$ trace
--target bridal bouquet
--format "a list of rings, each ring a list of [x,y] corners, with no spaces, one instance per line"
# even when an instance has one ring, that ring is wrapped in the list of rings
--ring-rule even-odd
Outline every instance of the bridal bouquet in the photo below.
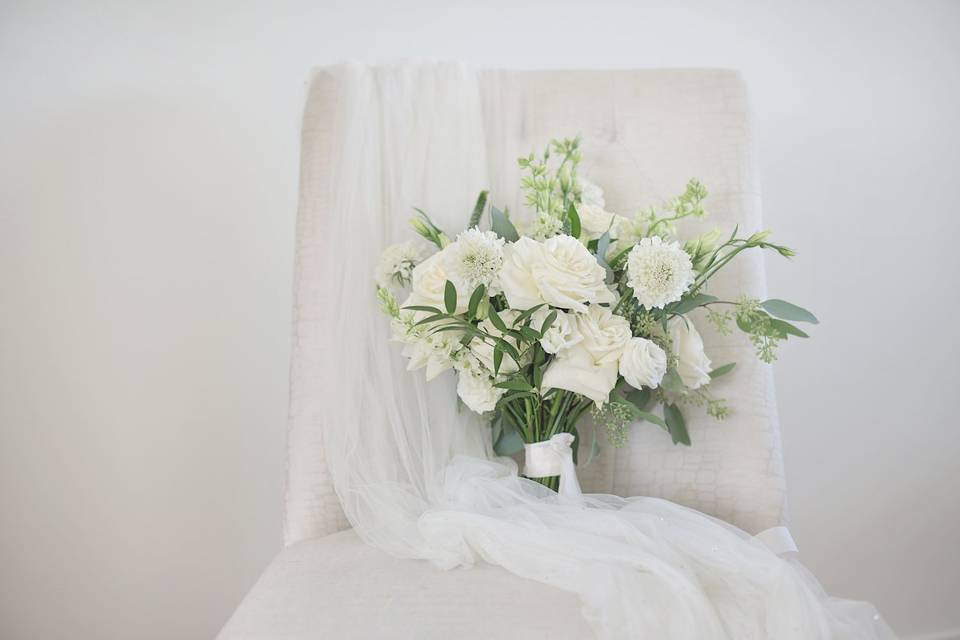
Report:
[[[564,432],[578,436],[578,425],[587,412],[615,447],[624,444],[628,425],[644,420],[665,430],[675,443],[690,445],[683,407],[700,406],[718,420],[728,415],[728,405],[710,391],[711,381],[734,370],[735,362],[713,365],[689,314],[705,308],[705,318],[725,335],[735,327],[747,334],[762,361],[773,362],[778,342],[807,335],[792,322],[818,322],[810,312],[782,300],[722,300],[708,293],[710,280],[740,253],[749,249],[770,249],[787,258],[795,254],[786,247],[771,243],[766,230],[744,237],[715,231],[681,241],[677,225],[686,218],[703,218],[707,189],[694,178],[682,195],[628,218],[606,210],[602,189],[578,175],[579,139],[553,140],[545,152],[519,159],[523,189],[533,218],[518,230],[508,212],[487,205],[488,192],[481,192],[465,230],[452,238],[419,209],[411,225],[435,250],[410,242],[387,247],[377,269],[377,293],[383,310],[390,315],[393,338],[403,344],[410,370],[425,368],[428,381],[450,368],[456,371],[458,396],[469,410],[492,417],[495,451],[506,455]],[[557,477],[533,478],[556,490]],[[594,434],[588,460],[600,447]],[[489,212],[489,231],[482,227]]]

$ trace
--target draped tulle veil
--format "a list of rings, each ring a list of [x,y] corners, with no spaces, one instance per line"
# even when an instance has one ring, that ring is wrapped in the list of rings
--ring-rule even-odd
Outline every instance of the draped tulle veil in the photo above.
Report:
[[[831,599],[796,560],[782,560],[741,530],[716,519],[659,499],[588,495],[585,503],[565,501],[538,485],[518,477],[515,463],[492,455],[489,425],[467,410],[458,410],[452,374],[426,384],[423,375],[408,373],[372,291],[372,270],[384,246],[410,238],[407,221],[415,205],[427,210],[439,226],[455,233],[464,227],[478,191],[492,187],[497,204],[515,204],[514,159],[497,154],[500,136],[494,128],[506,125],[512,113],[490,113],[491,103],[484,106],[476,74],[460,64],[423,63],[377,69],[349,63],[325,72],[337,74],[339,127],[330,205],[323,218],[325,242],[320,296],[330,319],[329,355],[320,395],[324,409],[324,441],[335,486],[349,521],[364,540],[395,556],[427,560],[449,569],[485,560],[524,577],[577,593],[583,602],[583,613],[599,638],[744,639],[893,638],[893,634],[867,604]]]

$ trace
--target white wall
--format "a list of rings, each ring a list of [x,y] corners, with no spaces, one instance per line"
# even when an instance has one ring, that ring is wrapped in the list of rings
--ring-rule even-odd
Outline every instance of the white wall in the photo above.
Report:
[[[952,2],[613,4],[489,0],[471,7],[454,3],[269,2],[43,3],[6,1],[0,4],[0,510],[0,637],[7,639],[210,638],[279,546],[298,127],[304,81],[312,66],[349,58],[373,62],[416,56],[464,59],[481,66],[546,67],[726,66],[742,68],[751,86],[757,120],[767,223],[801,253],[792,266],[770,260],[771,291],[815,309],[824,321],[809,344],[788,345],[776,366],[795,530],[807,561],[832,593],[874,600],[898,630],[913,635],[960,627],[960,563],[955,547],[960,531],[960,434],[956,419],[958,276],[957,178],[960,165],[960,3]]]

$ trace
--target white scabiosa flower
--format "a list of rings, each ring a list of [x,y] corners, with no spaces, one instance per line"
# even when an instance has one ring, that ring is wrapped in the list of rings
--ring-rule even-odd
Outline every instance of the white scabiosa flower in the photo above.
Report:
[[[662,308],[668,304],[679,300],[696,278],[689,255],[675,242],[665,242],[659,237],[655,236],[642,239],[631,251],[627,261],[628,283],[633,290],[635,298],[646,308]]]
[[[459,295],[468,298],[479,285],[484,285],[490,295],[496,295],[500,290],[499,278],[504,258],[504,240],[491,231],[482,231],[476,228],[471,228],[458,235],[455,241],[444,250],[446,271],[457,288]]]
[[[422,248],[411,242],[392,244],[384,250],[377,266],[375,274],[376,281],[379,286],[386,289],[391,283],[403,286],[410,282],[414,268],[419,264],[422,258]]]
[[[624,349],[619,362],[619,371],[628,384],[637,389],[644,387],[657,388],[666,372],[667,366],[667,356],[663,349],[651,340],[639,337],[635,337],[630,339]]]
[[[493,386],[493,381],[487,374],[477,375],[465,372],[458,375],[457,394],[468,408],[478,414],[482,414],[493,410],[506,390]]]

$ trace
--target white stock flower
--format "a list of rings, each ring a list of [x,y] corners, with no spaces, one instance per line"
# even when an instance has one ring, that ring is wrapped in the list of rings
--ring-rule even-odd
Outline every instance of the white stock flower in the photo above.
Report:
[[[577,328],[573,315],[556,309],[557,316],[543,337],[539,341],[541,346],[546,353],[555,354],[573,346],[581,341],[582,337]],[[545,306],[531,315],[531,327],[539,331],[547,317],[553,310]]]
[[[639,337],[635,337],[630,339],[625,347],[619,363],[619,371],[628,384],[637,389],[644,387],[654,388],[658,387],[667,370],[667,357],[663,349],[651,340]]]
[[[449,332],[431,333],[430,328],[425,325],[415,326],[418,319],[428,314],[421,312],[405,311],[401,310],[400,315],[391,321],[392,339],[403,344],[402,354],[409,359],[407,370],[412,371],[426,367],[426,380],[432,380],[444,371],[451,368],[461,358],[462,346],[460,342],[462,332]],[[409,298],[404,306],[411,303]]]
[[[484,341],[480,338],[474,338],[470,343],[470,349],[473,354],[486,369],[493,372],[495,368],[494,357],[495,345],[490,341]],[[518,371],[518,365],[509,354],[504,353],[498,373],[500,375],[509,375]],[[479,328],[489,334],[496,337],[503,337],[503,333],[495,327],[488,317],[479,323]],[[520,312],[512,309],[506,309],[498,314],[505,324],[509,328]],[[516,339],[508,336],[503,338],[507,343],[516,348],[518,343]]]
[[[602,209],[605,207],[605,203],[603,190],[597,185],[583,178],[578,179],[581,191],[581,203],[584,205],[596,206]]]
[[[482,414],[493,410],[501,397],[505,393],[504,389],[493,386],[493,381],[488,375],[475,375],[471,373],[462,373],[458,375],[457,394],[468,408],[478,414]]]
[[[476,228],[471,228],[457,236],[456,240],[444,250],[446,271],[457,288],[459,297],[468,299],[479,285],[484,285],[491,296],[500,292],[499,276],[504,257],[504,240],[491,231],[482,231]]]
[[[602,207],[594,205],[586,205],[582,204],[578,211],[581,224],[581,237],[586,240],[599,239],[604,233],[609,231],[611,237],[617,237],[617,225],[621,216],[604,210]]]
[[[675,316],[668,321],[667,329],[671,337],[673,350],[678,360],[677,371],[684,385],[690,389],[696,389],[705,384],[709,383],[711,379],[709,375],[712,368],[711,362],[705,353],[702,338],[689,318]]]
[[[646,308],[662,308],[668,304],[679,300],[696,278],[689,255],[675,242],[664,242],[658,235],[642,239],[631,251],[627,261],[628,285],[633,289],[635,298]]]
[[[604,283],[605,271],[580,241],[568,235],[558,235],[540,243],[524,236],[507,247],[501,282],[510,307],[514,309],[526,309],[544,302],[556,307],[582,312],[586,311],[586,303],[611,303],[617,298]]]
[[[388,246],[383,252],[377,266],[375,274],[377,285],[387,289],[392,282],[402,286],[410,282],[413,270],[422,258],[422,248],[411,242],[405,242]]]
[[[624,348],[632,336],[629,322],[621,316],[612,313],[609,308],[592,305],[588,308],[587,312],[576,316],[577,327],[583,338],[582,344],[590,354],[596,364],[616,363],[620,358]]]

